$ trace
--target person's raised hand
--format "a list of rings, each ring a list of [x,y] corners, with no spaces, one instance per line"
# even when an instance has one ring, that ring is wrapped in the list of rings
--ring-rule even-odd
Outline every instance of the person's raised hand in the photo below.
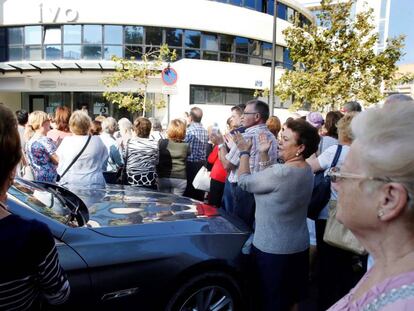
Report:
[[[235,143],[238,148],[240,152],[245,151],[250,152],[252,145],[252,140],[250,139],[244,139],[241,133],[237,132],[233,135],[234,144]]]
[[[272,141],[268,139],[267,135],[264,133],[260,133],[258,139],[259,137],[259,148],[258,148],[260,153],[268,153],[269,150],[272,144]]]

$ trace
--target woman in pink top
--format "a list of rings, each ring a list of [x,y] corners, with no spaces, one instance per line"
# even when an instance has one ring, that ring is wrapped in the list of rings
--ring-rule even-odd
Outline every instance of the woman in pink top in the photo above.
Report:
[[[65,106],[59,106],[61,107],[57,107],[55,113],[55,117],[56,129],[53,129],[48,132],[47,137],[51,138],[55,143],[58,147],[63,138],[67,136],[71,136],[72,134],[69,129],[69,120],[71,116],[71,112],[69,108]]]
[[[397,102],[392,105],[366,110],[355,117],[352,123],[352,128],[355,138],[347,157],[340,171],[330,172],[334,186],[338,192],[338,202],[337,219],[350,229],[374,258],[375,263],[353,290],[329,309],[330,311],[349,310],[380,310],[385,311],[414,310],[414,143],[414,102]]]

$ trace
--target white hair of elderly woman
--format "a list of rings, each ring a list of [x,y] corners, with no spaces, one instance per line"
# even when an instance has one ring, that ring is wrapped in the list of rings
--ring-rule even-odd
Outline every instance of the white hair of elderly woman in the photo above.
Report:
[[[117,122],[115,118],[111,117],[107,117],[102,123],[101,125],[102,127],[102,131],[109,134],[113,134],[117,129]]]
[[[120,131],[123,132],[127,130],[131,130],[132,128],[132,124],[130,120],[126,118],[121,118],[118,122],[118,126]]]
[[[409,194],[410,198],[414,198],[414,106],[414,102],[404,101],[395,102],[391,105],[386,105],[382,108],[371,108],[357,115],[353,120],[351,125],[355,140],[358,141],[361,148],[360,156],[366,168],[366,173],[371,176],[378,177],[388,177],[395,181],[404,185]],[[410,205],[413,206],[413,200],[410,200]]]

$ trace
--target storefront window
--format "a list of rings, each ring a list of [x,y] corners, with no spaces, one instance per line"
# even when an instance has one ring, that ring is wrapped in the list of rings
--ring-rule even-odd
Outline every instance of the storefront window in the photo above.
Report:
[[[104,43],[106,44],[121,45],[122,43],[122,26],[109,25],[105,25],[104,28]]]
[[[63,40],[65,44],[80,44],[81,42],[81,34],[82,26],[80,25],[64,25],[63,28],[64,36]]]
[[[28,45],[37,44],[41,44],[42,40],[42,27],[40,26],[26,26],[25,29],[25,44]]]
[[[8,28],[8,41],[10,45],[21,44],[23,44],[23,27],[11,27],[13,28]]]
[[[128,44],[142,44],[143,42],[143,27],[135,26],[126,26],[125,29],[125,43]]]
[[[95,44],[102,43],[102,26],[100,25],[84,25],[83,42],[84,43],[91,44]]]
[[[170,48],[172,46],[181,47],[182,45],[183,30],[181,29],[166,29],[166,45],[167,43]]]

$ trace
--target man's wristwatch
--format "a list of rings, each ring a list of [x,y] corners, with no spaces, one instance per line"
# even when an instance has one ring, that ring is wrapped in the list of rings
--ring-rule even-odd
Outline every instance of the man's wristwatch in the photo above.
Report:
[[[239,156],[240,157],[244,156],[242,155],[246,155],[250,156],[250,152],[248,151],[240,151]]]
[[[225,143],[222,143],[218,145],[219,150],[220,149],[224,146],[225,146]]]

